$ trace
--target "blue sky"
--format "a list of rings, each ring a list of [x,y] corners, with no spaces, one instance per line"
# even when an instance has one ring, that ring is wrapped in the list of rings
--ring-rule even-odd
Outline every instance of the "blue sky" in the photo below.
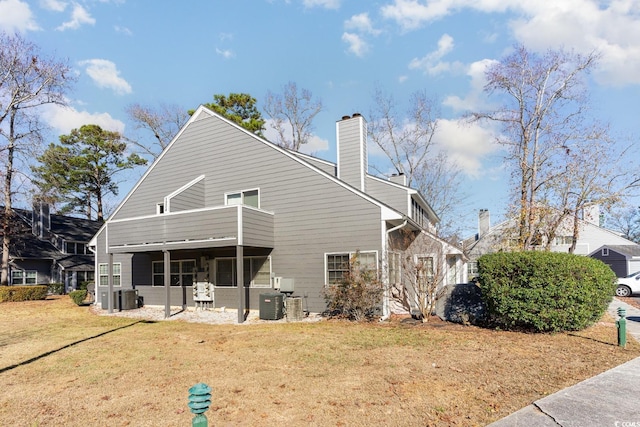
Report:
[[[597,117],[611,122],[614,135],[626,144],[636,139],[640,129],[640,0],[599,1],[587,0],[526,1],[504,0],[365,0],[193,0],[188,2],[113,0],[0,0],[0,30],[20,32],[47,52],[69,60],[79,78],[69,97],[70,109],[48,108],[42,115],[52,129],[50,141],[84,124],[93,123],[125,133],[132,131],[124,109],[133,102],[156,107],[159,103],[176,104],[190,110],[213,99],[213,95],[244,91],[258,99],[259,108],[268,90],[278,94],[289,80],[321,99],[326,109],[315,119],[315,137],[305,150],[325,159],[335,160],[335,122],[343,115],[358,112],[365,114],[371,109],[373,91],[376,86],[393,95],[398,102],[407,103],[411,93],[422,89],[438,100],[441,116],[437,144],[464,170],[464,187],[467,197],[460,201],[460,211],[472,214],[462,218],[470,232],[476,228],[475,212],[483,207],[492,210],[492,223],[500,220],[508,205],[508,178],[503,168],[500,149],[493,140],[495,130],[487,125],[459,125],[463,112],[487,106],[489,101],[483,92],[485,66],[507,54],[516,42],[536,51],[564,47],[587,53],[597,48],[603,56],[591,79],[591,92]],[[143,170],[122,178],[120,197],[124,196]],[[385,169],[384,159],[371,149],[370,163]]]

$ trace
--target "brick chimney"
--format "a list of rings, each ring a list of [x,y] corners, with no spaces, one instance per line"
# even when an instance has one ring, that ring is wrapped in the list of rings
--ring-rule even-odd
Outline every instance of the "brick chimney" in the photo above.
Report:
[[[337,122],[336,126],[337,146],[337,177],[361,191],[366,192],[366,175],[368,171],[367,144],[367,125],[363,115],[356,113],[351,116],[343,116],[341,120]]]

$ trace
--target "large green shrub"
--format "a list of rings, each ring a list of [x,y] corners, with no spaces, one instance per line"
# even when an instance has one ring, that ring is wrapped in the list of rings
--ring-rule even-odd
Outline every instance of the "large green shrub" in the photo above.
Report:
[[[74,290],[69,293],[70,298],[74,301],[74,303],[78,305],[82,305],[87,296],[87,291],[85,290]]]
[[[612,299],[615,288],[615,275],[609,267],[600,261],[592,258],[564,253],[538,252],[502,252],[482,256],[478,259],[479,281],[489,320],[497,326],[507,329],[531,330],[540,332],[574,330],[581,330],[598,320],[603,314]]]
[[[29,285],[25,286],[0,286],[0,302],[15,302],[31,300],[42,300],[46,299],[48,290],[47,286],[42,285]]]

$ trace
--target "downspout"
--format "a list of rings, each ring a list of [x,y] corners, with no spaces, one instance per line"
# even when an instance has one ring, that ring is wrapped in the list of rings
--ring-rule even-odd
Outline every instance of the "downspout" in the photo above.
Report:
[[[386,321],[390,317],[390,313],[389,300],[390,299],[389,294],[389,279],[387,276],[387,282],[385,288],[383,302],[383,315],[379,321]],[[390,229],[386,231],[385,248],[385,259],[388,259],[388,247],[389,237],[391,233],[405,227],[409,221],[405,219],[403,223]]]

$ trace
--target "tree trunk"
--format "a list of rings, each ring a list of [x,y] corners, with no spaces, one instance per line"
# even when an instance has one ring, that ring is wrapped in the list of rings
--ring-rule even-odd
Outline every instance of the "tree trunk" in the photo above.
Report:
[[[7,152],[7,161],[5,175],[4,188],[5,196],[4,201],[5,205],[3,222],[2,227],[3,231],[2,254],[2,261],[0,279],[0,285],[5,286],[9,285],[9,264],[11,244],[12,234],[13,231],[11,226],[13,214],[12,205],[12,185],[13,165],[15,145],[15,127],[14,129],[16,110],[14,109],[10,112],[9,134]]]

